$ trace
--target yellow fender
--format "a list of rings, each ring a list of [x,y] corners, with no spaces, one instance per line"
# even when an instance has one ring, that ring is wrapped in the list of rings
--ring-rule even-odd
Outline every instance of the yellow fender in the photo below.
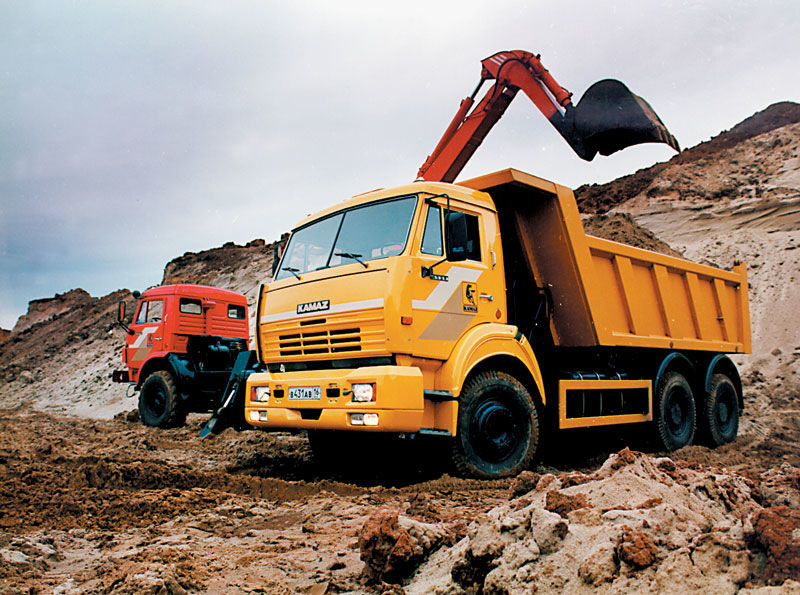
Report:
[[[440,390],[449,390],[454,395],[458,395],[470,371],[481,362],[491,357],[500,356],[508,356],[517,360],[526,367],[534,381],[543,405],[546,401],[543,382],[538,362],[529,343],[515,326],[495,323],[489,323],[474,327],[464,334],[454,348],[448,359],[436,374],[435,385]]]

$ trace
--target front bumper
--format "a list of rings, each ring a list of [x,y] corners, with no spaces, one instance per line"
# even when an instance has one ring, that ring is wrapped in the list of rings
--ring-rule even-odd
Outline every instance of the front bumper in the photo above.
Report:
[[[267,429],[300,429],[353,430],[387,432],[417,432],[422,426],[424,404],[422,372],[417,368],[400,366],[375,366],[352,369],[336,370],[321,370],[272,374],[268,372],[251,374],[247,381],[245,408],[245,420],[253,427]],[[353,402],[351,390],[354,383],[374,383],[376,387],[376,400],[372,402]],[[312,400],[288,399],[291,387],[320,387],[320,398]],[[377,413],[378,419],[377,425],[353,425],[353,414]],[[268,402],[254,402],[254,387],[270,386],[270,396]]]

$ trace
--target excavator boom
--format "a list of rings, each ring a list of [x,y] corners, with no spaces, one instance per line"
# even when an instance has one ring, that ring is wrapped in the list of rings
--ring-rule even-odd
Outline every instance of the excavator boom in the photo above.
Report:
[[[452,182],[520,90],[531,100],[581,158],[591,161],[597,153],[608,155],[632,145],[650,142],[664,143],[680,151],[678,143],[646,101],[634,94],[620,81],[613,79],[599,81],[590,87],[576,106],[571,101],[572,94],[558,84],[536,55],[526,51],[516,50],[499,52],[483,60],[480,81],[473,94],[462,101],[456,114],[434,150],[419,170],[418,177],[426,180]],[[494,82],[476,105],[475,98],[486,81]]]

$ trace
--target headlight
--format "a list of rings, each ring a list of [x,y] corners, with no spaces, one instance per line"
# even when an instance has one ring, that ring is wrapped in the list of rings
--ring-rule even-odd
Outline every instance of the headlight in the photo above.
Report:
[[[268,402],[270,395],[270,386],[254,386],[251,400],[257,402],[264,403]]]
[[[352,402],[372,402],[376,400],[376,385],[373,383],[361,383],[352,385]]]

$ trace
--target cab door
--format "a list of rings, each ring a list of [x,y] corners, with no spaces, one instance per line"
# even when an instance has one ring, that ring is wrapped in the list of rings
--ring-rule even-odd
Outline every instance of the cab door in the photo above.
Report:
[[[468,205],[451,206],[449,212],[441,205],[431,203],[427,206],[418,257],[421,266],[412,271],[412,313],[416,339],[412,349],[414,355],[446,360],[462,333],[478,324],[497,321],[498,301],[498,282],[501,272],[496,266],[496,256],[488,242],[496,237],[496,220],[492,212]],[[445,260],[445,214],[451,222],[457,218],[466,241],[462,242],[465,252],[458,257],[458,261]]]
[[[127,354],[127,360],[132,367],[139,367],[152,353],[164,350],[163,344],[164,340],[164,325],[165,305],[163,296],[151,298],[145,298],[140,301],[136,314],[130,328],[134,331],[134,335],[128,335]]]

